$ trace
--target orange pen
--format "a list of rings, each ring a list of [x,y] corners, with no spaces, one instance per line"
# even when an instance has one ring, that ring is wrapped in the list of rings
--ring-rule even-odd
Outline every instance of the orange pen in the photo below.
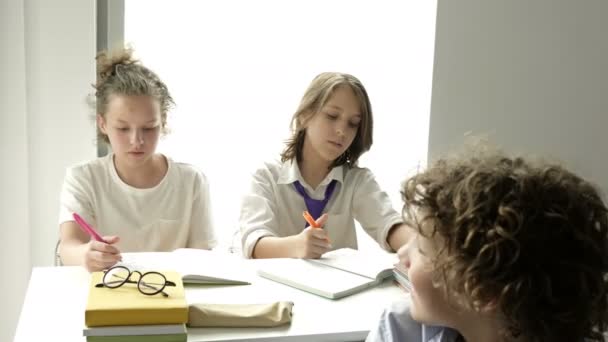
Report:
[[[308,211],[304,211],[303,214],[303,216],[310,226],[314,228],[321,228],[310,214]]]
[[[322,228],[314,219],[310,214],[308,211],[304,211],[303,214],[303,216],[307,222],[308,222],[311,227],[319,229],[323,229]],[[326,240],[328,243],[332,243],[331,242],[328,237]]]

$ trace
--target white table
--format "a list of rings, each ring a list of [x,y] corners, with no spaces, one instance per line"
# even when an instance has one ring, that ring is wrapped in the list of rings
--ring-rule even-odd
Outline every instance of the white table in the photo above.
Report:
[[[378,319],[382,309],[392,301],[404,297],[405,293],[390,281],[360,293],[337,300],[330,300],[253,275],[252,285],[240,286],[186,286],[186,298],[189,303],[262,303],[284,300],[294,301],[292,324],[274,328],[188,328],[188,341],[359,341],[364,340],[369,330]],[[80,267],[35,267],[32,272],[15,336],[15,341],[86,341],[81,332],[84,326],[84,315],[90,274]],[[255,274],[254,267],[256,260],[250,260],[251,274]]]

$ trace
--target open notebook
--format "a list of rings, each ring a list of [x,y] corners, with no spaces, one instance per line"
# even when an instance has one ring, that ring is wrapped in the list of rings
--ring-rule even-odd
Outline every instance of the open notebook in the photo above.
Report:
[[[180,248],[172,252],[122,253],[123,259],[122,264],[131,269],[142,271],[154,270],[155,271],[172,270],[181,273],[183,284],[234,285],[249,285],[250,281],[243,271],[243,262],[239,256],[226,253],[197,249]]]
[[[358,292],[378,284],[383,280],[393,275],[393,268],[397,258],[395,254],[386,253],[382,251],[374,252],[362,252],[348,248],[343,248],[326,253],[319,259],[291,259],[285,258],[260,260],[259,264],[258,273],[262,277],[324,297],[332,299],[338,299]]]

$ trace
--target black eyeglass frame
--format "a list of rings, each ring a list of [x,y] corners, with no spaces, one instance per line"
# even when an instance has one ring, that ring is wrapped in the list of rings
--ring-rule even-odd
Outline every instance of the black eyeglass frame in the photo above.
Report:
[[[110,269],[104,271],[104,275],[101,283],[94,285],[99,288],[104,287],[112,289],[120,287],[126,284],[136,284],[140,293],[151,296],[160,293],[165,297],[169,297],[169,294],[163,291],[166,286],[177,286],[174,282],[167,280],[164,274],[154,271],[150,271],[143,273],[136,270],[132,271],[128,268],[121,265],[111,267]],[[148,283],[142,280],[147,275],[159,275],[164,280],[164,284]],[[124,278],[119,277],[115,274],[110,273],[111,271],[121,269],[126,271],[128,275]],[[107,274],[111,274],[115,277],[120,278],[120,280],[106,280]],[[138,282],[130,279],[133,274],[138,274],[139,276]],[[156,290],[152,292],[146,292],[140,287],[143,287]]]

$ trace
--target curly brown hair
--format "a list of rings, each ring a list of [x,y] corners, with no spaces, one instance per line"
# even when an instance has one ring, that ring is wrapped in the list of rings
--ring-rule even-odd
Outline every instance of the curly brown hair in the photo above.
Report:
[[[133,58],[133,50],[130,48],[124,48],[109,52],[105,51],[100,52],[96,57],[97,63],[97,83],[93,86],[96,90],[95,97],[96,115],[104,117],[107,111],[107,107],[112,96],[117,95],[146,95],[151,96],[158,100],[160,104],[161,114],[161,131],[164,135],[168,132],[167,127],[167,115],[174,102],[164,82],[152,71],[139,63],[137,59]],[[109,143],[108,137],[102,132],[98,128],[97,132],[98,140]]]
[[[592,341],[604,341],[601,331],[606,331],[608,319],[608,211],[597,189],[587,181],[558,165],[527,161],[520,157],[512,158],[500,153],[493,152],[486,155],[464,158],[441,159],[425,171],[405,181],[402,190],[404,216],[422,235],[442,242],[434,261],[435,269],[446,295],[456,298],[468,308],[477,309],[493,304],[508,325],[503,333],[506,338],[518,337],[524,341],[582,341],[584,337]],[[431,229],[420,230],[422,223]]]

